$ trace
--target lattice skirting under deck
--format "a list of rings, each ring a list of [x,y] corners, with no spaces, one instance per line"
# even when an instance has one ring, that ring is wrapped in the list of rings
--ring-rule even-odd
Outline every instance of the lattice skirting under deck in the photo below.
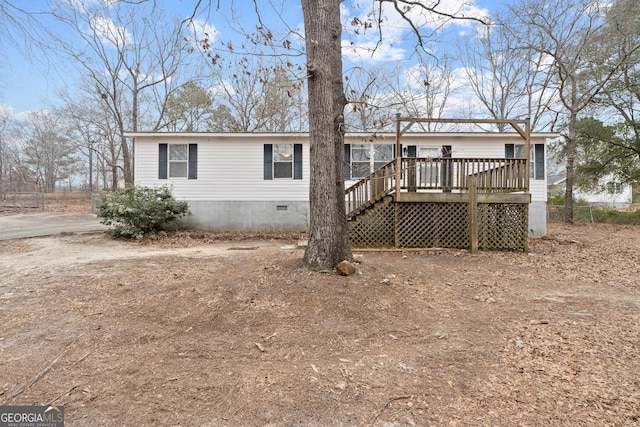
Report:
[[[389,247],[412,248],[431,248],[435,247],[469,249],[471,242],[471,224],[468,204],[456,202],[444,203],[439,202],[397,203],[389,196],[349,222],[351,245],[356,248],[374,248]],[[513,249],[528,250],[528,204],[518,203],[479,203],[477,210],[478,238],[478,247],[485,250],[496,249]]]

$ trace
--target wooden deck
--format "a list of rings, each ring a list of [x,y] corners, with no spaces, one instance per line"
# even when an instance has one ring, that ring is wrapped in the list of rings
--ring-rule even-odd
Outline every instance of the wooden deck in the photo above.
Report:
[[[528,249],[528,205],[530,201],[528,159],[482,158],[397,158],[345,190],[345,200],[348,218],[351,222],[351,240],[356,246],[373,247],[389,246],[400,247],[430,247],[434,246],[479,249]]]
[[[528,194],[529,172],[526,159],[466,158],[400,158],[390,162],[345,190],[345,199],[348,218],[352,218],[387,195],[396,193],[396,201],[437,201],[442,202],[463,200],[472,187],[479,193],[483,193],[483,200],[509,200],[514,198],[504,195],[512,193]],[[495,197],[487,197],[488,193]],[[516,197],[518,201],[523,197]]]

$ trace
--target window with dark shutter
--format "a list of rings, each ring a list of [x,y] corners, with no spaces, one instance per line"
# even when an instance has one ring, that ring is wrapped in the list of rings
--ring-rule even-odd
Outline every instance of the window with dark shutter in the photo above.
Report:
[[[530,151],[530,177],[534,179],[541,180],[545,180],[545,151],[544,144],[532,144]],[[505,158],[524,158],[524,144],[505,144]]]
[[[159,155],[158,168],[159,172],[158,175],[158,179],[167,179],[168,169],[168,144],[159,144]]]
[[[159,144],[158,169],[158,179],[179,178],[197,179],[197,165],[198,159],[197,150],[198,144]]]
[[[264,180],[289,178],[290,179],[303,179],[303,149],[302,144],[264,144]]]
[[[188,179],[197,179],[198,149],[198,144],[189,144],[188,149]]]
[[[169,178],[186,178],[188,175],[188,144],[169,144],[169,163],[168,167],[169,171]]]
[[[505,144],[505,158],[510,159],[515,158],[515,145],[513,144]]]
[[[293,179],[302,179],[303,162],[302,159],[303,156],[302,151],[302,144],[294,144],[294,168]]]
[[[273,179],[288,178],[293,178],[293,148],[292,144],[273,144]]]
[[[351,144],[345,144],[344,147],[344,178],[348,181],[351,177]]]
[[[524,144],[505,144],[505,158],[525,158],[525,154],[524,150],[525,146]]]
[[[535,179],[540,180],[545,179],[545,157],[544,144],[534,144],[535,170]]]
[[[273,180],[273,144],[264,144],[264,180]]]

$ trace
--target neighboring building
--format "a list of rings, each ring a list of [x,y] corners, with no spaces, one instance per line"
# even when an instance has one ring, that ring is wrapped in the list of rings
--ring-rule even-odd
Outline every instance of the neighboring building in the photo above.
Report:
[[[307,133],[151,133],[139,132],[125,134],[134,139],[135,161],[135,185],[150,187],[171,185],[175,198],[189,202],[192,215],[186,219],[187,225],[195,228],[220,231],[303,231],[307,229],[309,216],[309,141]],[[408,133],[402,134],[402,158],[414,158],[489,159],[524,158],[524,141],[517,133]],[[381,134],[346,134],[345,139],[345,178],[347,187],[395,158],[395,133]],[[545,147],[548,139],[555,138],[555,133],[531,134],[531,163],[529,185],[530,199],[528,221],[529,235],[533,237],[546,235],[546,210],[547,192]],[[435,192],[436,190],[419,187],[416,192]],[[443,190],[455,193],[464,190]]]
[[[623,209],[629,207],[632,203],[633,191],[632,185],[624,184],[617,180],[612,175],[603,179],[591,190],[584,190],[575,186],[573,193],[574,200],[586,202],[593,206],[617,209]],[[555,175],[548,178],[548,193],[550,197],[560,194],[564,195],[566,186],[566,175]]]

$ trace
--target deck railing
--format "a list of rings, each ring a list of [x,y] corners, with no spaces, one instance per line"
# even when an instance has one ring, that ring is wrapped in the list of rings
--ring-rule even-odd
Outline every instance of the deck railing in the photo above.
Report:
[[[526,165],[526,159],[464,158],[402,158],[401,190],[457,190],[464,191],[469,189],[469,177],[475,177],[478,191],[499,192],[526,191],[528,171]]]
[[[375,171],[370,175],[361,179],[356,183],[345,190],[345,195],[346,211],[348,216],[352,216],[376,202],[395,189],[395,159]]]
[[[469,189],[470,178],[475,178],[478,192],[509,192],[528,191],[529,173],[526,159],[516,158],[508,159],[500,158],[402,158],[400,173],[396,173],[396,159],[390,162],[345,190],[345,199],[347,215],[353,216],[395,190],[396,178],[400,177],[400,191],[427,191],[464,192]]]

